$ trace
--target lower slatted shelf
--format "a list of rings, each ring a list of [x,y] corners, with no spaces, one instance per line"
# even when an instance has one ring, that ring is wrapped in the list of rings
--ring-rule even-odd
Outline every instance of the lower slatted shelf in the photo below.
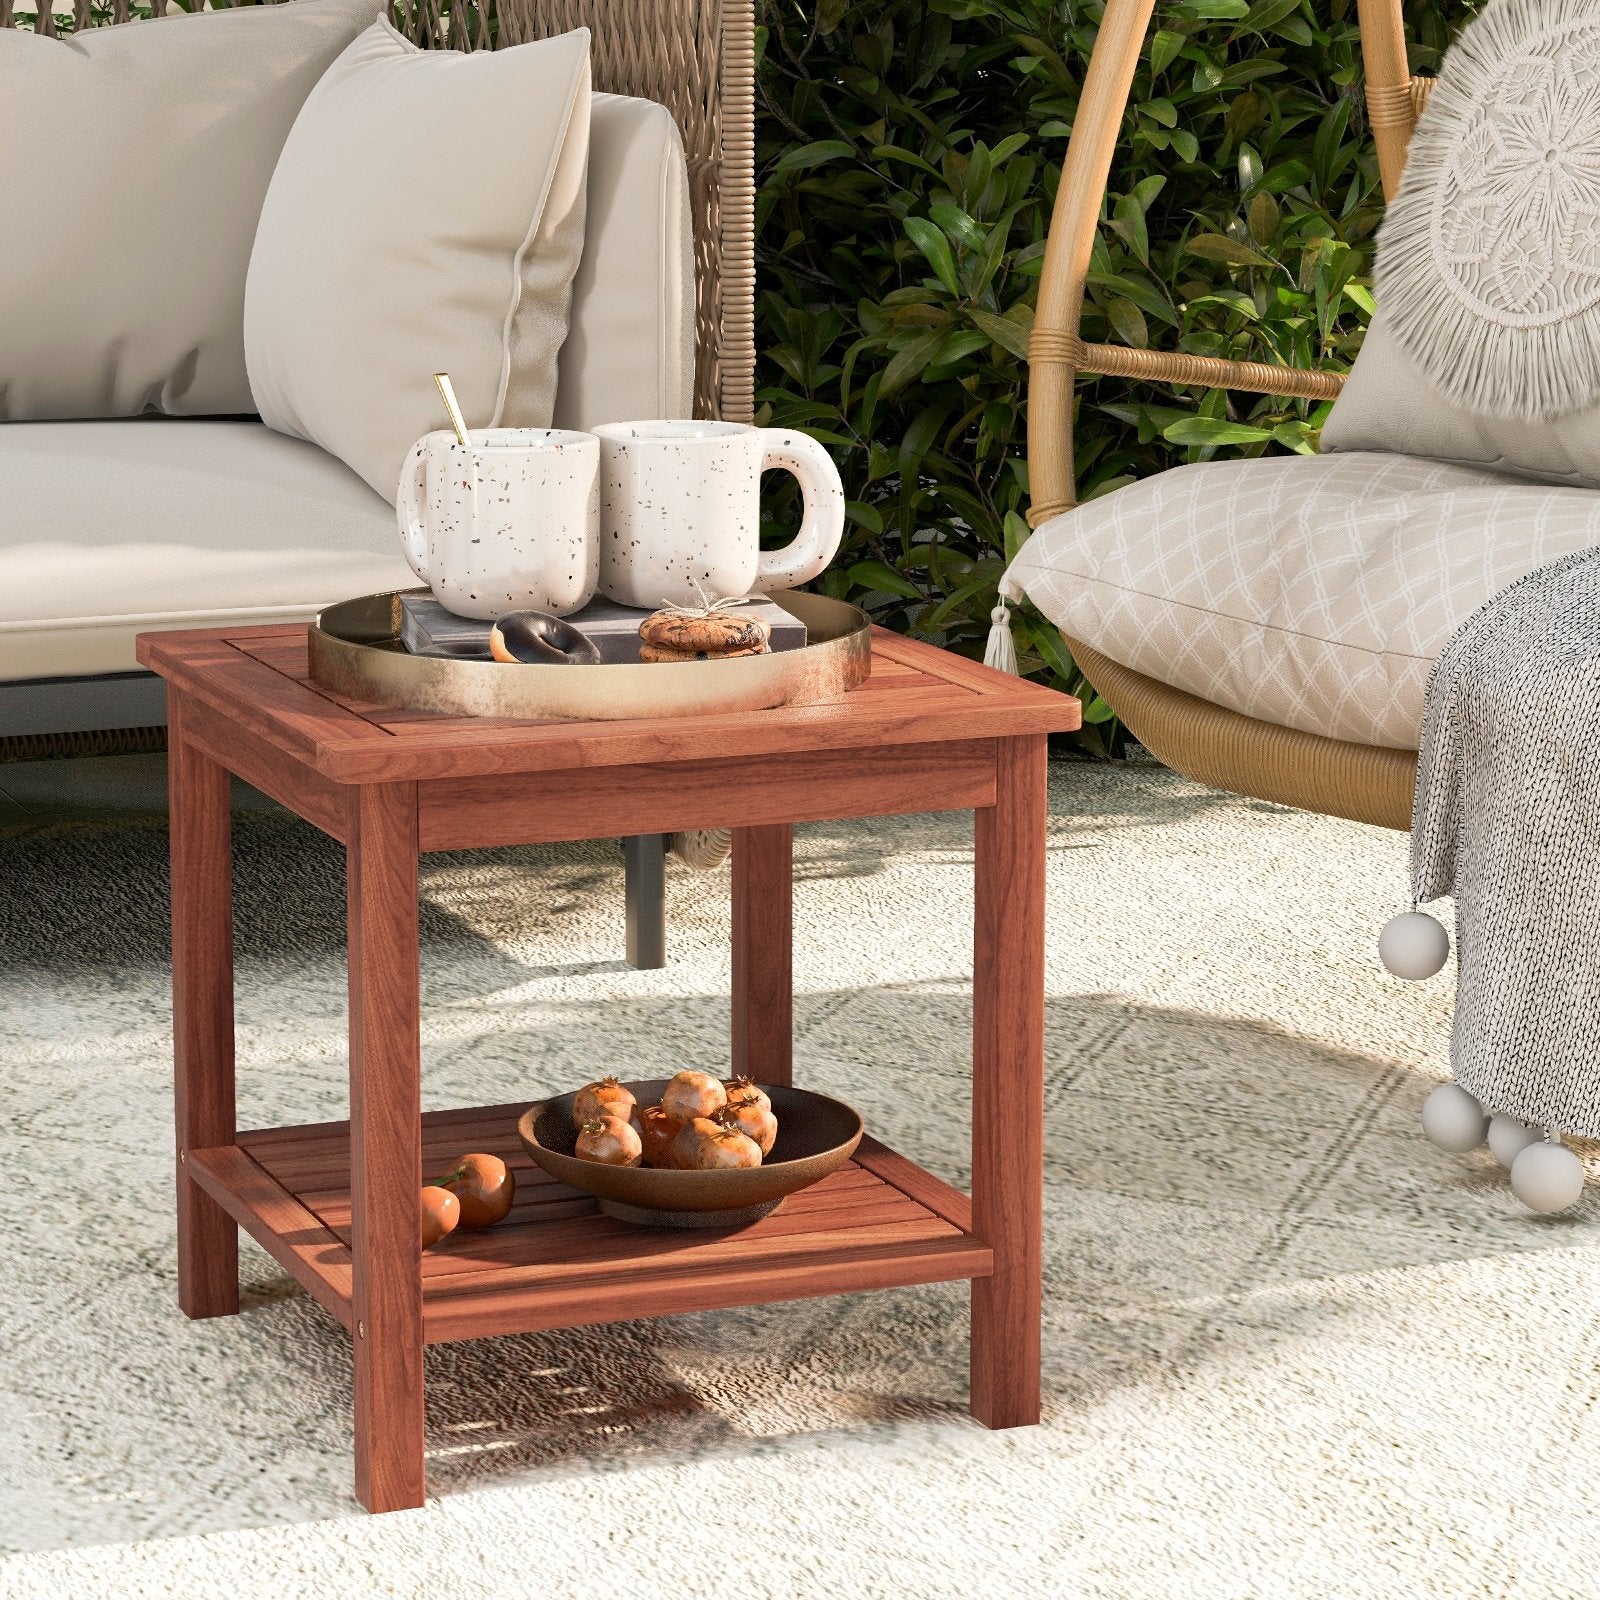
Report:
[[[422,1130],[424,1180],[448,1171],[454,1158],[471,1149],[499,1154],[516,1174],[517,1198],[511,1215],[490,1231],[458,1230],[423,1257],[424,1327],[430,1342],[985,1275],[992,1271],[992,1252],[972,1234],[968,1198],[869,1137],[853,1160],[764,1219],[735,1229],[651,1230],[605,1217],[588,1197],[549,1178],[528,1160],[515,1135],[520,1104],[426,1114]],[[349,1124],[330,1123],[241,1134],[236,1145],[190,1153],[190,1169],[210,1193],[347,1327],[351,1321]]]

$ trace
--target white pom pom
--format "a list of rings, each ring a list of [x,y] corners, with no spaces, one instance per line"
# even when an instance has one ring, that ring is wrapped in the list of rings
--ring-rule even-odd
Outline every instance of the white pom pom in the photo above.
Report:
[[[1421,1115],[1423,1130],[1434,1145],[1448,1153],[1459,1154],[1475,1149],[1484,1142],[1490,1120],[1477,1100],[1458,1085],[1452,1083],[1438,1087],[1426,1098]]]
[[[1536,1213],[1551,1214],[1566,1210],[1580,1199],[1584,1184],[1584,1171],[1581,1161],[1574,1152],[1558,1142],[1539,1142],[1528,1145],[1516,1158],[1511,1168],[1510,1184],[1517,1198]]]
[[[1499,1113],[1490,1120],[1487,1135],[1489,1148],[1501,1166],[1509,1170],[1522,1152],[1542,1138],[1540,1131],[1507,1114]]]
[[[1413,911],[1395,916],[1386,923],[1379,936],[1378,949],[1382,963],[1392,974],[1405,979],[1418,980],[1432,977],[1444,967],[1449,951],[1449,939],[1446,930],[1435,918],[1423,912]]]

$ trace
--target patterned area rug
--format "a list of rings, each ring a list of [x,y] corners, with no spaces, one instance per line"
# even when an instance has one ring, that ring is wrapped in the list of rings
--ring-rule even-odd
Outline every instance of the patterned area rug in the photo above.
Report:
[[[0,1593],[124,1597],[496,1593],[510,1596],[975,1597],[1591,1596],[1600,1549],[1600,1201],[1553,1221],[1522,1213],[1490,1158],[1439,1155],[1416,1132],[1416,1108],[1445,1061],[1449,982],[1403,986],[1376,967],[1374,933],[1405,893],[1403,838],[1209,793],[1160,770],[1052,770],[1045,1425],[990,1435],[965,1417],[965,1289],[941,1286],[439,1348],[428,1352],[429,1506],[371,1519],[352,1504],[347,1339],[265,1256],[246,1245],[244,1315],[189,1325],[174,1306],[162,822],[156,815],[49,817],[18,808],[0,832],[0,1225],[7,1292],[0,1299]],[[434,1105],[532,1098],[621,1061],[643,1073],[720,1060],[726,1024],[726,877],[671,877],[671,967],[637,974],[621,963],[621,854],[610,843],[428,859],[424,876],[426,1098]],[[852,1099],[881,1135],[963,1182],[971,826],[961,817],[806,827],[798,839],[798,1075]],[[342,872],[334,850],[298,824],[259,807],[238,821],[241,1071],[245,1125],[343,1114]]]

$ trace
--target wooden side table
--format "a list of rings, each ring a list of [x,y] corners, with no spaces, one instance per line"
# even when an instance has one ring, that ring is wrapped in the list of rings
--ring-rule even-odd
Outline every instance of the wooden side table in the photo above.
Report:
[[[971,1413],[991,1428],[1038,1420],[1046,732],[1076,727],[1079,703],[925,645],[877,632],[870,680],[833,703],[724,716],[620,723],[510,723],[420,715],[342,700],[308,681],[303,627],[144,634],[138,657],[169,683],[179,1281],[181,1309],[197,1319],[238,1311],[237,1228],[242,1226],[353,1335],[356,1495],[372,1512],[417,1506],[424,1500],[423,1355],[424,1343],[935,1281],[971,1278]],[[526,1162],[513,1132],[522,1105],[420,1113],[418,857],[420,852],[730,826],[734,831],[732,1068],[764,1082],[791,1082],[791,832],[794,822],[969,808],[977,813],[971,1200],[870,1137],[847,1167],[745,1229],[663,1234],[618,1223]],[[235,1118],[229,773],[239,775],[347,847],[350,1121],[241,1133]],[[420,1253],[418,1192],[424,1175],[465,1149],[496,1150],[517,1167],[518,1205],[500,1227]]]

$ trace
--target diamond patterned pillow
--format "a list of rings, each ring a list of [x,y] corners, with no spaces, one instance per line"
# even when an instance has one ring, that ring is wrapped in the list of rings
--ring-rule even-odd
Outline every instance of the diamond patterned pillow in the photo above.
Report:
[[[1057,626],[1129,668],[1266,722],[1359,743],[1413,750],[1418,746],[1425,686],[1433,660],[1457,625],[1506,585],[1563,554],[1600,544],[1600,498],[1586,490],[1532,485],[1486,470],[1390,454],[1350,453],[1208,462],[1169,470],[1058,516],[1037,529],[1006,573],[1001,592],[1029,598]]]

